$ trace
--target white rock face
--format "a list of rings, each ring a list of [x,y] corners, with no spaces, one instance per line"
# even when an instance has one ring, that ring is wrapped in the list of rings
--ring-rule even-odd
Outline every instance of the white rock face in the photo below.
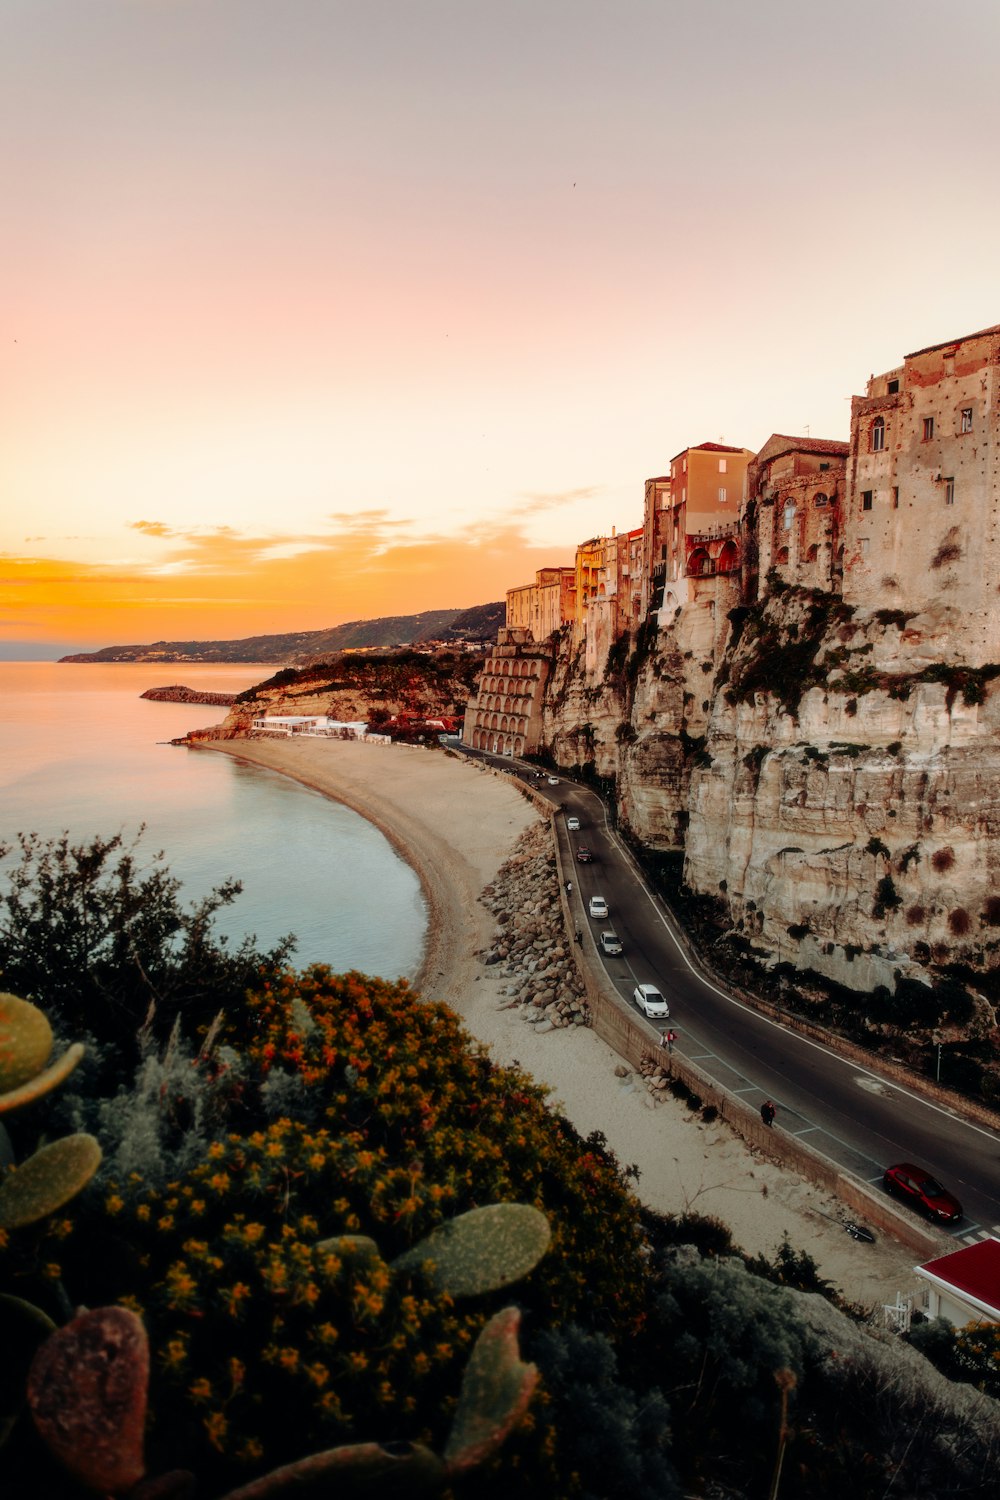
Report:
[[[893,984],[896,973],[921,975],[930,964],[961,963],[982,971],[1000,962],[1000,680],[952,669],[947,620],[939,613],[910,617],[857,616],[832,597],[792,592],[771,599],[716,672],[693,645],[683,612],[657,635],[654,649],[630,670],[592,682],[585,672],[582,651],[558,658],[544,712],[545,738],[562,766],[591,763],[600,775],[616,777],[620,821],[651,849],[685,849],[684,880],[697,892],[726,897],[735,928],[780,959],[827,974],[855,990]]]

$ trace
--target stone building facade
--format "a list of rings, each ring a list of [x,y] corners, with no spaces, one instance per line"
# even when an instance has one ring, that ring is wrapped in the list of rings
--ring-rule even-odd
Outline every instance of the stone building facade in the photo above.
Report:
[[[1000,660],[997,559],[1000,555],[1000,325],[906,355],[901,366],[869,380],[865,396],[853,398],[844,531],[844,598],[862,611],[889,608],[920,614],[948,639],[951,658],[975,666]]]
[[[746,499],[743,512],[743,568],[744,598],[753,602],[767,592],[766,576],[773,567],[786,583],[829,591],[839,590],[842,567],[842,534],[848,443],[773,433],[748,466]]]

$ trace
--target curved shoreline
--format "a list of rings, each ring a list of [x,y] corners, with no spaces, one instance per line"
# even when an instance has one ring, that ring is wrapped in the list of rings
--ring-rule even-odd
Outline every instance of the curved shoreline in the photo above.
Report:
[[[464,1011],[480,971],[475,954],[490,941],[493,923],[478,898],[511,853],[522,831],[537,819],[537,814],[510,781],[463,759],[415,747],[296,737],[278,739],[192,740],[192,747],[225,753],[242,762],[274,770],[352,808],[379,829],[419,878],[429,916],[421,963],[410,981],[417,989],[430,988],[431,996]]]
[[[640,1196],[652,1208],[668,1214],[693,1211],[714,1214],[731,1227],[736,1243],[752,1254],[774,1254],[783,1235],[814,1257],[820,1273],[842,1288],[851,1300],[875,1306],[913,1288],[912,1254],[886,1238],[862,1250],[842,1232],[840,1205],[823,1191],[747,1146],[721,1123],[706,1124],[676,1099],[654,1111],[621,1074],[619,1056],[589,1028],[572,1027],[539,1036],[511,1007],[500,966],[483,967],[477,955],[491,944],[496,923],[479,896],[514,852],[522,831],[538,821],[538,814],[510,779],[458,758],[419,748],[297,738],[274,740],[207,740],[193,743],[281,773],[347,805],[377,826],[417,873],[430,910],[426,950],[414,983],[431,999],[448,1003],[498,1063],[520,1065],[551,1092],[553,1105],[569,1119],[583,1138],[599,1129],[621,1162],[633,1162],[641,1169]]]

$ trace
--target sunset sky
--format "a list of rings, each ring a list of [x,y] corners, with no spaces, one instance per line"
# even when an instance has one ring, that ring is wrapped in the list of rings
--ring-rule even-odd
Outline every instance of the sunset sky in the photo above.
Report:
[[[757,449],[773,431],[846,439],[851,394],[910,350],[1000,322],[999,11],[996,1],[632,0],[4,0],[0,22],[0,330],[1,656],[165,639],[227,638],[496,600],[544,564],[570,562],[576,541],[640,523],[644,482],[689,443],[717,440]]]

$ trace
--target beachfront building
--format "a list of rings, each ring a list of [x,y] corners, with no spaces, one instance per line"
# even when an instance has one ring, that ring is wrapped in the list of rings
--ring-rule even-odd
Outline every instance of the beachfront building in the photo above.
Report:
[[[826,591],[839,589],[842,561],[841,535],[849,444],[839,441],[773,434],[747,466],[746,497],[742,516],[743,580],[745,600],[756,601],[767,591],[767,577],[772,568],[783,582]]]
[[[1000,325],[906,355],[901,365],[869,380],[865,396],[852,399],[851,434],[844,522],[844,598],[863,611],[884,608],[925,614],[939,632],[947,634],[951,658],[977,667],[1000,659],[1000,610],[996,608],[998,564],[1000,560]]]
[[[256,717],[251,721],[252,732],[285,737],[304,735],[317,737],[361,739],[367,736],[367,723],[363,721],[341,721],[333,719],[326,715],[277,715]]]
[[[1000,1323],[1000,1240],[992,1236],[986,1239],[941,1256],[914,1268],[916,1273],[927,1285],[927,1313],[930,1318],[942,1317],[958,1328],[971,1324]]]
[[[508,626],[499,630],[497,644],[485,659],[476,694],[467,706],[462,732],[463,742],[473,748],[507,756],[520,756],[536,752],[541,740],[542,706],[543,692],[554,660],[555,650],[552,641],[536,641],[528,628]]]

